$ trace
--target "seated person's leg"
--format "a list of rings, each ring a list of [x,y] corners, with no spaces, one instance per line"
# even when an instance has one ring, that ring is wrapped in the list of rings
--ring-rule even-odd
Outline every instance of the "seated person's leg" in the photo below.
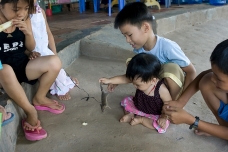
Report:
[[[216,87],[216,86],[212,80],[213,75],[212,73],[208,73],[208,74],[204,76],[201,80],[199,84],[199,88],[204,99],[207,105],[212,112],[216,118],[219,124],[220,125],[228,127],[228,121],[226,121],[219,116],[219,113],[222,113],[225,112],[221,110],[226,110],[226,117],[228,117],[228,113],[227,108],[225,109],[220,109],[224,107],[220,107],[228,103],[227,98],[227,97],[226,93]],[[196,134],[201,135],[206,135],[208,136],[210,134],[201,131],[197,129],[195,132]]]
[[[175,100],[181,95],[184,83],[184,73],[182,69],[177,64],[173,63],[167,63],[162,66],[163,68],[162,67],[161,77],[165,79],[165,83],[170,93],[173,100]]]
[[[39,86],[39,87],[33,99],[33,103],[35,106],[35,107],[39,106],[39,108],[41,108],[43,107],[51,109],[47,111],[49,111],[55,113],[61,113],[63,112],[65,108],[64,106],[57,103],[57,101],[54,101],[46,97],[46,95],[57,76],[61,68],[61,63],[60,59],[56,56],[43,56],[29,61],[26,67],[26,73],[27,77],[29,80],[33,80],[39,78],[40,83]],[[42,110],[37,108],[36,108],[38,110]]]
[[[19,83],[13,70],[10,65],[3,64],[3,68],[4,69],[0,70],[0,83],[3,88],[10,98],[12,98],[16,103],[16,104],[24,110],[27,116],[26,120],[30,125],[34,126],[38,125],[37,124],[38,119],[37,112],[35,109],[29,102],[22,87]]]

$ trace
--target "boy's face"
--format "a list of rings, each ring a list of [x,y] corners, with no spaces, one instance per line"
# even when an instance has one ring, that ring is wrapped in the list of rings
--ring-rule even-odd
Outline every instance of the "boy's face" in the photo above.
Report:
[[[147,30],[143,23],[140,29],[139,27],[138,27],[134,25],[128,24],[126,24],[120,27],[119,28],[121,32],[125,37],[126,38],[126,42],[130,44],[134,49],[138,49],[144,46],[147,40]]]
[[[223,73],[217,66],[218,65],[211,64],[212,69],[213,73],[213,75],[211,79],[211,81],[215,84],[216,88],[220,89],[226,92],[228,92],[228,75]]]

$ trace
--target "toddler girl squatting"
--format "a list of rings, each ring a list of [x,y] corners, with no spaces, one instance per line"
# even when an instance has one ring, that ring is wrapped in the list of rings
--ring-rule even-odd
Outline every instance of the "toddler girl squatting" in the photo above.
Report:
[[[162,108],[165,101],[171,101],[171,96],[167,88],[164,84],[164,79],[159,79],[159,75],[161,70],[161,64],[157,57],[151,54],[140,53],[132,58],[128,65],[125,75],[116,76],[111,78],[101,78],[99,81],[105,84],[121,84],[132,83],[136,88],[136,92],[134,97],[130,96],[125,98],[121,101],[121,106],[123,106],[125,114],[120,120],[120,122],[129,122],[133,126],[139,124],[141,124],[148,128],[152,129],[156,129],[160,133],[165,133],[170,123],[166,116],[162,112]]]

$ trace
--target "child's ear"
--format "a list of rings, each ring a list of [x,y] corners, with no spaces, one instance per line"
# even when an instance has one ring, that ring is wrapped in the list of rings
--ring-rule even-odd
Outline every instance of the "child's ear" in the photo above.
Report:
[[[152,78],[151,80],[151,84],[152,84],[156,83],[157,79],[158,78]]]
[[[145,33],[147,33],[150,29],[151,28],[149,23],[147,22],[143,22],[142,27]]]

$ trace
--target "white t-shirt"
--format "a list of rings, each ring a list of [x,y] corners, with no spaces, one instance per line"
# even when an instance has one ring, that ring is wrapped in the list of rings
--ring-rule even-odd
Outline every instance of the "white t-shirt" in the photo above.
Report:
[[[189,65],[190,64],[190,60],[188,58],[181,49],[179,45],[175,42],[165,38],[161,37],[157,35],[156,34],[157,40],[157,41],[154,47],[154,48],[149,51],[146,51],[142,48],[138,49],[134,49],[133,51],[138,54],[139,53],[146,53],[155,55],[159,59],[162,64],[171,62],[174,63],[178,64],[181,67],[185,67]]]

